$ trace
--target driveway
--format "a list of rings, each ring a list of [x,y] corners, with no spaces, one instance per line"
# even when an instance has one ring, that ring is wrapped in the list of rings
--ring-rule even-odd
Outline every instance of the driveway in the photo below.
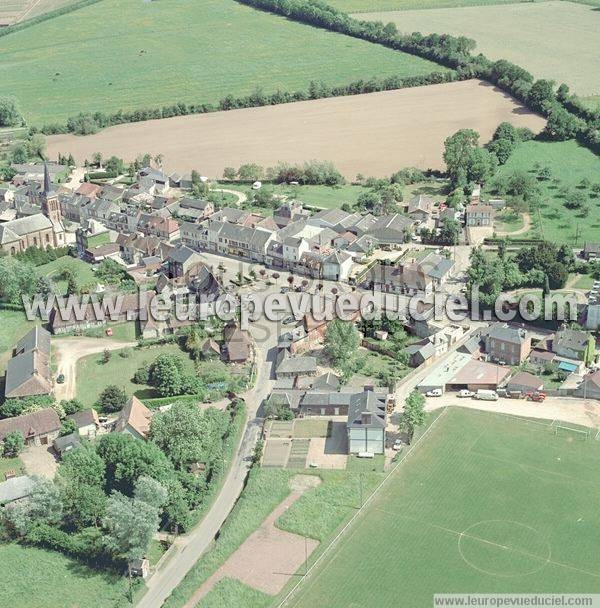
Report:
[[[26,470],[28,475],[33,475],[53,479],[57,470],[58,464],[51,447],[46,444],[41,446],[30,446],[24,449],[19,456]]]
[[[57,401],[71,399],[76,397],[76,366],[79,359],[89,355],[100,353],[107,349],[111,351],[136,346],[137,342],[127,342],[101,338],[72,337],[74,338],[59,338],[52,341],[53,354],[57,364],[57,376],[64,373],[65,381],[62,385],[55,383],[55,396]]]
[[[247,201],[248,198],[246,194],[242,192],[236,190],[220,188],[210,190],[213,192],[220,192],[229,194],[233,195],[237,197],[237,206],[240,206]]]

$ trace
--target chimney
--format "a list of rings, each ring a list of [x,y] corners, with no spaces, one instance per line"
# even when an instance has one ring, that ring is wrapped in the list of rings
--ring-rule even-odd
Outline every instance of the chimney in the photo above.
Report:
[[[363,412],[361,415],[361,424],[364,425],[370,425],[371,423],[372,417],[371,413],[367,412]]]

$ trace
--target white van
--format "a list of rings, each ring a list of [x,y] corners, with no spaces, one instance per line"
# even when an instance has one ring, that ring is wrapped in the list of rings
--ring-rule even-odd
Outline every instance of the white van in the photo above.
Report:
[[[474,396],[477,399],[482,400],[493,401],[497,401],[499,397],[496,391],[483,389],[479,389]]]

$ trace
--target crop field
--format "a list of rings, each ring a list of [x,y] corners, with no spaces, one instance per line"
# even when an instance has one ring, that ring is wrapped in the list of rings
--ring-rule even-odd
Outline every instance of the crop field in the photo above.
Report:
[[[350,530],[314,570],[288,605],[298,607],[345,608],[349,606],[431,606],[434,593],[508,593],[600,593],[600,515],[598,509],[600,473],[596,464],[600,455],[600,442],[564,428],[556,435],[550,423],[532,421],[453,407],[439,417],[427,435],[395,472]]]
[[[478,51],[493,59],[507,59],[529,70],[534,76],[552,79],[559,83],[566,82],[573,91],[583,97],[600,94],[600,72],[597,59],[600,54],[600,12],[591,6],[561,1],[550,1],[496,6],[483,6],[426,10],[361,13],[360,18],[394,22],[402,32],[443,33],[464,36],[475,39]]]
[[[0,80],[3,89],[19,99],[27,119],[34,124],[63,120],[82,111],[111,112],[174,104],[178,102],[215,103],[227,95],[248,95],[260,88],[266,91],[307,89],[312,79],[338,85],[373,77],[421,75],[443,70],[440,65],[377,45],[301,24],[227,0],[162,0],[156,3],[137,0],[104,0],[98,3],[0,38]]]
[[[562,244],[569,244],[575,247],[582,246],[585,241],[597,241],[600,230],[600,197],[589,188],[581,188],[581,181],[587,179],[591,185],[600,182],[600,158],[584,147],[572,140],[564,142],[542,142],[532,141],[521,144],[513,153],[506,164],[500,168],[499,175],[509,175],[517,171],[526,171],[536,174],[536,163],[542,167],[549,167],[552,179],[538,182],[541,193],[540,213],[531,214],[534,227],[531,236],[542,236],[548,240]],[[587,198],[588,215],[584,216],[581,211],[565,208],[566,199],[561,193],[562,188],[568,188],[572,191],[582,192]]]
[[[0,4],[0,25],[11,25],[51,11],[73,3],[76,0],[3,0]]]
[[[141,153],[163,154],[165,169],[181,171],[197,169],[210,178],[219,178],[227,166],[239,167],[242,163],[253,162],[268,168],[279,161],[302,162],[312,159],[332,161],[347,179],[354,179],[357,174],[379,177],[389,175],[403,167],[443,168],[443,140],[459,129],[466,127],[476,129],[485,143],[501,121],[509,121],[518,127],[527,126],[537,132],[543,128],[543,119],[527,110],[512,98],[488,84],[475,80],[465,81],[368,94],[157,120],[111,127],[91,136],[58,135],[47,138],[49,158],[71,152],[80,163],[98,150],[105,157],[115,154],[129,161]]]

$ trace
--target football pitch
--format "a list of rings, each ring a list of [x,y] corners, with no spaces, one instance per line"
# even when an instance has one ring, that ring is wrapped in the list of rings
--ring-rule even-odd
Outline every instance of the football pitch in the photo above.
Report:
[[[358,518],[309,575],[286,605],[298,607],[357,608],[384,606],[430,607],[435,593],[600,593],[600,484],[600,443],[591,435],[547,423],[458,408],[449,408],[433,423],[420,443],[409,453]]]

